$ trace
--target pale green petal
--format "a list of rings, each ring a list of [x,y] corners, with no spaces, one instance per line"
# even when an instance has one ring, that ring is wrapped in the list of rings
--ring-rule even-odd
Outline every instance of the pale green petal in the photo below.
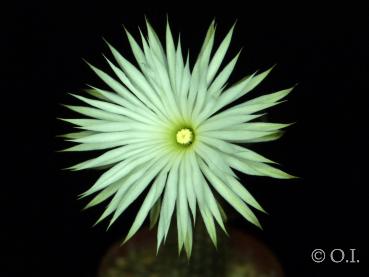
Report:
[[[278,139],[285,133],[282,131],[275,131],[270,134],[253,139],[251,139],[244,142],[249,143],[256,143],[260,142],[273,141]]]
[[[161,198],[159,198],[155,203],[151,209],[150,212],[150,230],[155,226],[158,220],[160,215],[161,205]],[[165,186],[165,183],[164,184]]]
[[[200,212],[206,228],[209,235],[215,247],[216,245],[217,247],[217,239],[216,228],[214,223],[214,219],[208,207],[206,206],[202,208],[200,208]]]
[[[216,26],[215,25],[215,20],[213,20],[209,26],[203,43],[198,57],[197,60],[198,61],[199,59],[203,54],[206,48],[207,46],[208,48],[209,43],[209,41],[211,45],[214,42],[211,42],[214,38]]]
[[[106,124],[114,122],[114,121],[103,120],[97,119],[84,119],[86,118],[80,119],[73,119],[59,118],[59,119],[72,124],[76,125],[80,127],[84,127],[90,125],[95,125]],[[123,124],[128,122],[131,120],[127,120],[124,122],[118,122],[119,124]]]
[[[153,65],[152,57],[153,55],[152,51],[149,46],[144,36],[140,29],[140,34],[142,43],[145,56],[147,62],[145,66],[145,71],[147,74],[149,70],[150,71],[155,75],[155,72],[152,71]]]
[[[232,156],[226,156],[226,160],[229,165],[233,168],[241,172],[249,175],[262,176],[264,175],[259,171],[253,167],[251,163],[246,163],[241,161],[243,160]]]
[[[152,27],[148,20],[146,18],[146,23],[148,35],[148,39],[150,47],[151,50],[152,48],[153,53],[158,56],[163,64],[165,64],[166,60],[165,53],[160,41],[155,31]]]
[[[208,90],[208,93],[216,97],[218,97],[229,78],[238,60],[238,59],[241,52],[240,50],[237,55],[230,61],[218,75],[215,79],[210,86]]]
[[[190,257],[192,252],[193,236],[192,230],[192,226],[191,222],[190,217],[187,217],[187,228],[188,228],[186,233],[186,237],[184,243],[185,249],[187,256],[188,260]]]
[[[247,89],[241,94],[244,95],[255,88],[258,85],[266,78],[275,66],[273,65],[272,67],[267,70],[263,72],[258,74],[252,78],[252,79],[248,84]]]
[[[213,147],[214,148],[215,148],[222,152],[231,154],[235,154],[236,150],[231,146],[234,145],[230,143],[220,139],[209,137],[199,135],[198,138],[200,140],[204,143]]]
[[[283,90],[277,92],[265,95],[252,99],[241,104],[235,106],[223,112],[223,113],[228,115],[245,114],[249,114],[260,111],[278,104],[284,101],[280,101],[280,100],[287,96],[292,90],[294,88],[291,88]]]
[[[295,178],[295,177],[282,171],[267,164],[248,160],[235,158],[229,156],[226,158],[228,163],[234,168],[246,174],[260,176],[265,176],[282,179],[288,179]]]
[[[98,143],[107,142],[120,141],[131,138],[147,138],[147,140],[151,140],[154,138],[149,136],[148,136],[147,132],[143,131],[133,131],[131,132],[115,132],[103,133],[93,134],[89,136],[77,139],[73,139],[70,141],[81,143]],[[154,134],[150,134],[151,136]]]
[[[120,216],[133,201],[137,199],[137,198],[146,188],[150,183],[155,176],[162,170],[169,161],[169,157],[164,158],[160,159],[160,155],[157,155],[158,159],[155,159],[156,162],[146,171],[144,176],[141,178],[133,185],[129,188],[120,200],[120,202],[111,220],[110,221],[109,226]]]
[[[167,69],[166,70],[165,66],[160,63],[156,56],[154,56],[153,59],[155,67],[157,74],[157,78],[160,84],[160,90],[162,102],[166,104],[162,106],[166,109],[168,116],[169,114],[169,119],[180,116],[179,115],[179,111],[178,110],[177,103],[174,97],[174,93],[171,85]]]
[[[132,103],[140,107],[145,111],[147,106],[148,107],[156,112],[159,111],[155,105],[149,100],[146,94],[142,92],[142,90],[133,84],[123,71],[113,64],[110,60],[105,57],[105,58],[109,65],[122,83],[129,89],[129,91],[124,88],[125,92],[123,94],[123,90],[117,91],[120,95],[128,100]],[[117,55],[116,60],[120,57],[123,59],[120,55],[113,47],[108,44],[111,48],[113,52],[113,54]]]
[[[152,88],[143,75],[137,68],[120,54],[110,43],[106,42],[112,53],[115,59],[122,70],[124,71],[125,75],[121,75],[123,76],[127,76],[128,78],[136,88],[138,88],[148,96],[150,94],[155,94],[155,93]],[[112,65],[114,64],[110,63],[108,64]]]
[[[227,89],[223,92],[222,93],[217,100],[217,103],[212,113],[214,113],[229,104],[236,100],[245,94],[247,90],[248,85],[252,80],[256,73],[253,74],[245,77]]]
[[[206,202],[204,189],[202,185],[203,176],[202,175],[197,162],[195,154],[192,152],[188,154],[189,158],[190,168],[191,174],[189,175],[191,183],[194,189],[194,192],[196,196],[197,202],[201,210],[205,205],[206,207]]]
[[[106,132],[110,133],[126,131],[141,131],[145,130],[147,132],[153,131],[154,132],[158,130],[158,127],[154,127],[150,125],[143,124],[136,122],[107,122],[101,123],[101,122],[97,124],[89,124],[79,128],[83,129],[98,132],[106,133]]]
[[[189,55],[187,55],[187,57],[183,73],[183,78],[182,80],[180,94],[183,95],[187,96],[188,90],[189,92],[191,77],[191,75],[189,61]],[[187,97],[186,98],[187,100]]]
[[[210,212],[214,217],[223,230],[226,232],[222,219],[222,217],[220,213],[214,197],[206,181],[201,172],[196,158],[193,153],[189,158],[191,164],[192,174],[192,181],[194,189],[200,210],[204,212],[200,213],[202,214]],[[212,230],[210,222],[208,228],[209,226],[210,231]],[[216,238],[216,233],[215,236]]]
[[[233,25],[231,29],[223,40],[219,47],[215,53],[210,63],[207,75],[207,82],[208,84],[212,81],[218,70],[222,62],[230,44],[235,25]]]
[[[194,184],[192,181],[191,176],[193,173],[191,169],[190,159],[189,155],[186,154],[184,157],[183,167],[184,173],[186,192],[186,194],[188,202],[193,218],[194,224],[196,220],[196,197],[194,189]]]
[[[247,148],[236,145],[226,141],[214,138],[206,137],[201,136],[200,139],[205,143],[215,148],[224,153],[226,153],[240,158],[258,162],[274,163],[276,163],[271,160],[266,158],[259,154]]]
[[[178,191],[176,202],[177,229],[178,233],[178,249],[180,254],[184,242],[187,236],[187,231],[188,229],[187,224],[189,216],[188,205],[188,203],[186,191],[186,178],[184,168],[184,163],[183,160],[179,168]]]
[[[91,88],[85,89],[84,90],[85,92],[94,97],[100,100],[109,102],[110,100],[101,95],[96,89],[92,88],[92,85]]]
[[[234,193],[236,194],[244,201],[249,205],[265,213],[265,211],[249,192],[237,179],[226,175],[225,179],[227,184]]]
[[[124,71],[131,82],[135,88],[130,87],[134,92],[140,99],[142,101],[149,107],[155,110],[155,112],[159,114],[163,108],[163,104],[157,94],[153,88],[140,71],[120,54],[114,47],[109,44],[108,45],[114,57],[120,66]]]
[[[152,121],[148,118],[134,112],[133,111],[116,104],[102,101],[89,99],[81,96],[75,95],[73,95],[73,96],[86,103],[92,106],[105,111],[115,114],[126,116],[126,117],[131,119],[132,120],[137,121],[151,125],[152,125]]]
[[[214,108],[217,103],[217,101],[215,97],[207,93],[206,98],[206,103],[205,107],[201,110],[197,116],[192,118],[192,121],[195,128],[197,128],[203,123],[205,119],[207,119],[209,115],[211,115]]]
[[[178,40],[178,44],[176,52],[175,71],[175,91],[178,95],[180,93],[181,89],[182,82],[183,78],[184,64],[182,53],[182,51],[180,39]]]
[[[217,111],[225,106],[230,103],[238,99],[243,96],[257,86],[270,72],[273,68],[273,67],[261,73],[256,75],[256,73],[252,74],[250,77],[246,77],[238,83],[237,83],[223,92],[219,98],[219,100],[218,104],[215,108],[214,112]]]
[[[219,130],[217,131],[207,131],[202,133],[203,136],[206,136],[216,138],[233,142],[242,143],[252,142],[253,140],[269,135],[273,134],[277,131],[262,132],[264,131],[247,131],[239,130],[231,131],[223,130]]]
[[[208,119],[198,127],[198,132],[208,131],[221,130],[227,127],[231,127],[231,126],[247,122],[253,120],[262,116],[262,114],[250,115],[235,115],[227,116],[226,114],[220,113]]]
[[[174,43],[172,34],[170,28],[169,23],[167,20],[166,29],[166,52],[168,67],[169,74],[172,86],[174,89],[176,86],[176,81],[175,77],[176,69],[176,56]]]
[[[103,166],[115,163],[131,157],[140,153],[144,153],[152,148],[156,143],[151,141],[144,143],[140,143],[125,145],[108,151],[104,153],[96,158],[91,159],[71,167],[70,169],[79,170]]]
[[[115,211],[120,203],[120,201],[123,196],[127,191],[134,183],[145,175],[146,170],[148,170],[153,163],[152,161],[143,165],[142,164],[140,168],[137,168],[131,171],[120,180],[119,181],[120,185],[118,191],[117,191],[105,210],[98,220],[96,221],[95,225],[97,224],[110,215]]]
[[[129,159],[127,159],[115,165],[103,174],[100,177],[91,188],[81,195],[86,196],[105,188],[112,183],[122,178],[134,169],[158,156],[159,154],[163,155],[165,152],[162,151],[164,147],[158,146],[160,147],[154,147],[144,153],[137,154],[137,155]]]
[[[166,237],[168,233],[172,216],[175,206],[177,196],[178,178],[179,172],[178,172],[181,159],[179,155],[176,160],[173,164],[172,168],[170,169],[163,198],[162,199],[162,204],[160,213],[160,217],[158,226],[157,239],[157,251],[161,243]]]
[[[201,70],[202,74],[200,74],[200,77],[198,90],[196,94],[196,98],[193,109],[192,114],[192,119],[198,118],[200,113],[204,108],[204,104],[207,104],[208,100],[212,99],[213,97],[207,93],[206,75],[207,69],[206,71],[207,64],[202,63],[200,66],[200,72]]]
[[[76,112],[87,116],[90,117],[103,120],[114,121],[121,121],[126,122],[128,118],[124,116],[120,115],[94,108],[81,106],[78,106],[64,105],[71,110]]]
[[[127,108],[132,111],[139,114],[144,117],[145,117],[151,120],[149,121],[145,121],[149,124],[156,125],[161,123],[164,118],[164,122],[165,121],[165,117],[163,117],[155,113],[144,105],[138,99],[131,95],[131,93],[128,93],[129,96],[121,97],[123,96],[119,95],[103,90],[97,88],[93,88],[105,98],[114,103]],[[138,110],[137,106],[141,107]],[[158,119],[160,118],[161,120]],[[158,124],[153,124],[156,123]]]
[[[211,184],[224,199],[232,206],[246,219],[255,225],[261,228],[261,226],[258,220],[252,211],[247,206],[242,200],[239,196],[238,196],[222,182],[222,180],[217,177],[200,158],[199,163],[202,171],[205,175]]]
[[[296,177],[284,172],[283,171],[272,166],[267,164],[255,162],[251,162],[254,164],[253,167],[266,176],[281,179],[287,179],[296,178]]]
[[[118,182],[115,182],[101,191],[86,205],[84,209],[90,208],[99,204],[106,200],[110,197],[117,192],[121,185],[122,185],[120,181],[116,181]]]
[[[97,143],[81,144],[70,147],[63,150],[61,151],[65,152],[78,151],[76,152],[85,151],[90,151],[107,149],[123,145],[130,143],[130,141],[126,141],[121,141],[105,142]]]
[[[194,111],[194,115],[197,115],[199,108],[200,110],[205,99],[207,84],[206,80],[208,63],[209,61],[211,52],[214,42],[215,28],[213,22],[209,28],[203,45],[194,67],[192,74],[190,87],[189,89],[188,102],[190,114]]]
[[[231,146],[235,151],[234,155],[239,158],[245,159],[257,162],[270,163],[275,163],[275,162],[253,151],[247,148],[232,144]]]
[[[223,222],[223,220],[222,211],[224,214],[224,212],[220,207],[206,181],[201,184],[205,187],[204,188],[206,201],[206,203],[212,215],[215,219],[224,232],[227,234],[227,232]]]
[[[187,55],[187,60],[185,66],[182,80],[181,85],[181,87],[179,99],[179,104],[182,114],[185,118],[189,118],[190,116],[190,110],[188,104],[188,100],[187,96],[190,85],[191,77],[191,75],[189,67],[189,58]]]
[[[211,170],[221,171],[222,173],[227,174],[228,174],[235,177],[236,176],[227,163],[224,162],[224,159],[222,155],[219,155],[219,152],[218,152],[212,148],[201,142],[198,142],[198,144],[196,148],[196,153],[204,160],[205,160]]]
[[[222,221],[226,222],[227,220],[227,216],[224,210],[218,201],[216,201],[219,211],[220,212]],[[225,229],[224,228],[224,232],[227,234],[228,234]]]
[[[148,214],[150,210],[158,200],[162,193],[163,192],[166,181],[167,174],[167,170],[162,170],[152,185],[139,211],[138,212],[134,221],[124,241],[125,242],[129,239],[136,233],[143,223]]]
[[[137,62],[141,69],[141,71],[147,62],[144,54],[141,48],[133,37],[128,31],[129,30],[125,29],[126,34],[128,39],[133,53],[135,57]]]
[[[121,95],[125,95],[129,94],[128,90],[120,83],[103,71],[99,69],[87,62],[87,63],[90,67],[96,74],[103,81],[113,90]]]
[[[60,135],[58,136],[69,140],[74,139],[78,139],[90,136],[94,134],[96,134],[96,132],[88,131],[79,131],[81,132],[77,132],[69,133]]]
[[[252,131],[250,132],[257,131],[265,131],[267,132],[272,131],[276,131],[287,127],[291,125],[291,124],[276,123],[264,122],[253,122],[249,123],[246,123],[234,125],[224,128],[226,130],[237,130]]]

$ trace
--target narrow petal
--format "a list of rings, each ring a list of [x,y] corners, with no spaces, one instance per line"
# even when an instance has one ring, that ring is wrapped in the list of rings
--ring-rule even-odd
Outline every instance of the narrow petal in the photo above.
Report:
[[[144,153],[150,150],[156,143],[151,141],[144,143],[140,143],[125,145],[108,151],[97,157],[78,164],[70,168],[74,170],[79,170],[97,167],[103,166],[115,163],[126,159],[141,153]]]
[[[254,214],[241,199],[231,190],[213,173],[211,171],[205,163],[199,158],[199,164],[202,171],[211,184],[224,199],[232,206],[246,219],[255,225],[261,228],[261,226],[258,220]]]
[[[272,166],[264,163],[231,157],[227,157],[227,162],[234,168],[246,174],[260,176],[266,176],[281,179],[286,179],[297,178],[295,177],[278,169]]]
[[[229,78],[238,60],[238,59],[241,52],[240,50],[237,55],[230,61],[218,75],[215,79],[210,86],[208,90],[208,93],[215,96],[216,97],[218,97],[222,91],[222,89],[225,85]]]
[[[105,188],[112,183],[124,177],[130,172],[141,165],[146,163],[156,157],[164,154],[163,148],[159,146],[160,147],[153,147],[148,151],[144,153],[137,154],[137,155],[129,159],[127,159],[115,165],[103,174],[100,177],[90,189],[83,193],[83,196],[86,196]]]
[[[124,241],[125,242],[129,239],[136,233],[143,223],[148,214],[150,210],[158,200],[162,193],[164,189],[166,181],[167,174],[167,170],[163,169],[160,173],[156,178],[155,182],[152,185],[139,211],[138,212],[134,221]]]
[[[145,175],[141,178],[133,185],[129,188],[120,200],[120,202],[109,224],[109,226],[122,214],[131,203],[137,199],[137,198],[157,175],[166,165],[170,159],[168,157],[160,159],[160,155],[159,158],[155,159],[156,162],[145,172]]]
[[[90,117],[103,120],[114,121],[123,121],[123,122],[127,121],[127,117],[117,114],[109,112],[94,108],[81,106],[78,106],[64,105],[71,110],[76,112],[87,116]]]
[[[220,66],[222,62],[230,44],[235,25],[234,24],[224,39],[215,53],[210,63],[209,68],[207,75],[207,80],[208,84],[212,81]]]
[[[178,172],[181,159],[179,155],[174,162],[172,168],[170,169],[162,202],[159,221],[157,237],[157,250],[162,242],[166,237],[168,233],[172,216],[174,210],[178,192],[178,178],[179,172]]]

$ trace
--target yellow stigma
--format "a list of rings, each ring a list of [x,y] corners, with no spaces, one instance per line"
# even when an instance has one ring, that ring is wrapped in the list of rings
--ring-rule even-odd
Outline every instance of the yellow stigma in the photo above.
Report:
[[[193,138],[193,134],[191,130],[187,128],[183,128],[178,131],[176,135],[176,139],[177,143],[184,145],[190,144],[192,142]]]

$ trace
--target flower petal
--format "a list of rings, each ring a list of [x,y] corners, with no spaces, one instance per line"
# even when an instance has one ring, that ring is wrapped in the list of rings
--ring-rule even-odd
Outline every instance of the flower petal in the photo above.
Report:
[[[209,68],[207,75],[207,82],[208,84],[212,81],[220,66],[222,62],[230,44],[235,25],[236,24],[234,24],[224,39],[215,53],[210,63]]]
[[[118,206],[109,224],[109,226],[118,218],[133,201],[137,199],[137,198],[157,175],[166,165],[171,158],[167,157],[160,159],[160,156],[154,160],[157,161],[146,171],[144,176],[138,180],[135,184],[130,187],[122,197]]]
[[[217,177],[200,158],[199,160],[199,164],[202,171],[211,184],[224,199],[232,206],[246,219],[255,225],[261,228],[261,226],[258,220],[254,214],[240,198],[222,182],[222,180]]]

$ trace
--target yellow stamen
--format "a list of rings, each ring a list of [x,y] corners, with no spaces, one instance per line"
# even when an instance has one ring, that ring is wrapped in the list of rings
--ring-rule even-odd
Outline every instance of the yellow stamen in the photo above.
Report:
[[[176,139],[177,143],[184,145],[190,144],[192,142],[193,138],[193,134],[191,130],[187,128],[182,128],[184,129],[179,130],[176,135]]]

